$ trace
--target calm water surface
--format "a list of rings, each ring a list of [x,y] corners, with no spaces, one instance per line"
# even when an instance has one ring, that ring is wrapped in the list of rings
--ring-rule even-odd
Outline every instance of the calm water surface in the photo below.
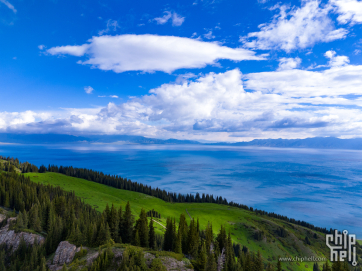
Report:
[[[122,176],[132,180],[179,193],[208,193],[264,210],[277,213],[312,223],[318,226],[343,230],[348,229],[350,233],[356,233],[358,238],[362,240],[362,151],[264,148],[250,147],[202,146],[188,145],[109,145],[74,144],[70,145],[0,145],[0,155],[17,157],[21,161],[28,161],[39,166],[51,164],[67,166],[84,167]]]

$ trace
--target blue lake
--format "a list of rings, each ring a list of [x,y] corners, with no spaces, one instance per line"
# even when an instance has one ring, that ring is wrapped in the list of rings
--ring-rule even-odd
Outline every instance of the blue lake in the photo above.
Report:
[[[99,144],[73,144],[69,145],[0,145],[0,155],[16,157],[22,162],[27,161],[39,166],[50,164],[89,168],[109,174],[117,174],[135,181],[179,193],[208,193],[263,210],[306,221],[318,226],[342,230],[346,229],[356,234],[358,239],[362,239],[362,151],[336,150],[292,149],[190,145],[121,145]]]

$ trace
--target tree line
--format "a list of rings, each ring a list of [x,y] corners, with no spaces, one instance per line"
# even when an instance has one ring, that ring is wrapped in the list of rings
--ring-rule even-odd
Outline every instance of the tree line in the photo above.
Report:
[[[101,172],[83,168],[78,168],[50,165],[46,168],[43,164],[39,169],[40,173],[49,172],[54,172],[64,174],[68,176],[80,178],[117,188],[141,193],[156,197],[167,202],[184,203],[213,203],[225,205],[252,211],[259,215],[263,215],[279,219],[317,231],[324,233],[331,233],[335,230],[318,227],[304,221],[298,220],[274,213],[275,212],[268,212],[254,209],[243,204],[236,203],[232,201],[228,202],[228,200],[219,196],[214,197],[214,195],[196,193],[195,195],[191,194],[172,193],[158,188],[153,188],[150,186],[140,183],[134,182],[129,179],[116,175],[105,174]]]
[[[27,162],[21,164],[18,159],[0,156],[0,159],[6,160],[22,171],[22,173],[35,172],[43,173],[50,172],[60,173],[69,176],[79,178],[113,187],[120,189],[138,192],[159,198],[167,202],[185,203],[213,203],[225,205],[252,211],[259,215],[264,215],[270,217],[275,218],[308,228],[325,234],[334,232],[334,229],[329,229],[315,226],[307,222],[291,218],[281,215],[256,209],[247,206],[243,204],[236,203],[232,201],[228,202],[228,200],[219,196],[214,197],[214,195],[196,193],[195,195],[191,194],[172,193],[158,188],[153,188],[150,186],[135,182],[117,175],[103,174],[105,173],[83,168],[64,167],[62,166],[50,165],[46,166],[42,165],[38,168],[34,165]]]

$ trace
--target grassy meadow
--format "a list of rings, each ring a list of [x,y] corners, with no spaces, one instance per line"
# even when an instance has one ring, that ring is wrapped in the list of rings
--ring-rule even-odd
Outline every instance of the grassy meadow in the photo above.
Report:
[[[32,181],[55,186],[59,186],[65,190],[69,191],[73,191],[87,203],[101,211],[105,209],[107,203],[112,204],[125,206],[128,200],[130,202],[133,214],[137,217],[142,207],[148,210],[155,210],[160,213],[162,218],[157,221],[165,226],[166,217],[175,217],[177,222],[181,213],[185,214],[189,223],[190,219],[189,215],[200,220],[200,228],[204,229],[208,222],[212,223],[213,228],[215,235],[219,230],[221,225],[226,226],[227,230],[231,232],[233,240],[236,243],[247,246],[250,250],[255,252],[259,250],[262,254],[264,259],[275,263],[279,256],[284,257],[307,257],[311,256],[322,257],[328,256],[329,252],[325,244],[325,239],[323,234],[317,232],[316,236],[314,231],[276,219],[265,216],[259,216],[252,212],[233,207],[215,204],[205,203],[169,203],[157,198],[136,192],[118,189],[82,179],[67,176],[57,173],[51,173],[26,173]],[[289,270],[312,270],[313,263],[309,262],[290,262],[282,264]],[[278,231],[282,226],[287,232],[287,236],[283,237],[278,235]],[[156,231],[160,233],[164,231],[163,227],[155,223]],[[257,232],[263,232],[262,238],[256,238]],[[310,241],[310,245],[304,241],[307,236]]]

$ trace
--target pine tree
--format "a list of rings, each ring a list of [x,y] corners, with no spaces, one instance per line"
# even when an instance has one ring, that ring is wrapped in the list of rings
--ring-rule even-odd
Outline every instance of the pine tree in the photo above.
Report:
[[[187,241],[188,247],[187,251],[191,256],[195,258],[197,256],[199,245],[199,235],[197,231],[197,227],[194,219],[192,219],[189,226],[188,237]]]
[[[229,232],[228,237],[226,242],[226,266],[227,270],[234,270],[235,266],[235,257],[234,250],[232,244],[231,234],[229,230]]]
[[[188,246],[187,242],[188,230],[188,226],[186,220],[185,214],[181,214],[180,216],[178,232],[181,236],[181,243],[182,251],[183,253],[187,253]]]
[[[209,253],[208,253],[207,257],[206,266],[205,270],[210,271],[217,271],[217,266],[214,254],[213,252]]]
[[[122,228],[123,232],[122,241],[125,243],[131,243],[132,239],[133,226],[134,222],[131,211],[131,209],[129,201],[128,201],[126,205],[126,206],[123,218],[123,224]]]
[[[29,226],[29,220],[28,215],[26,211],[27,210],[24,210],[23,215],[23,224],[25,229],[27,229]]]
[[[148,247],[149,245],[149,235],[148,222],[147,215],[144,209],[142,208],[141,210],[140,217],[136,224],[138,226],[136,226],[139,233],[140,243],[141,246],[144,247]]]
[[[182,251],[182,237],[180,232],[178,232],[177,235],[176,239],[174,243],[174,252],[176,253],[180,253],[181,255]],[[176,230],[175,231],[176,233]]]
[[[167,218],[166,223],[166,230],[164,236],[164,250],[167,251],[171,251],[173,248],[173,224],[171,218]]]
[[[208,270],[204,268],[206,268],[206,256],[205,245],[203,241],[200,248],[200,249],[197,256],[195,269],[199,271],[203,271],[205,270],[209,271]]]
[[[24,228],[24,224],[23,215],[20,211],[17,217],[16,224],[16,226],[19,230],[20,229]]]
[[[119,239],[119,222],[118,213],[114,205],[112,204],[111,210],[110,213],[109,223],[111,235],[111,237],[116,243]]]
[[[124,239],[124,232],[123,228],[124,224],[124,219],[122,206],[121,205],[118,211],[118,220],[119,218],[118,226],[119,224],[118,228],[119,230],[118,234],[119,240],[117,241],[121,244]]]
[[[39,218],[38,210],[38,206],[37,204],[33,206],[30,211],[30,218],[29,220],[30,228],[38,232],[40,232],[42,231],[41,226],[41,222]]]
[[[264,269],[264,267],[262,257],[260,252],[258,249],[257,255],[254,262],[254,270],[257,271],[263,271]]]
[[[206,225],[205,236],[205,244],[206,252],[209,253],[210,253],[212,242],[213,244],[213,235],[212,224],[208,222],[207,227]]]
[[[104,212],[105,214],[107,223],[110,225],[111,216],[111,212],[108,204],[107,202],[106,207]]]
[[[155,232],[153,224],[153,217],[151,213],[151,218],[149,224],[149,246],[151,249],[155,249],[156,240],[155,237]]]
[[[226,231],[223,225],[222,224],[220,230],[219,234],[218,234],[216,239],[218,242],[220,250],[222,250],[224,248],[226,249],[227,242],[227,238]]]
[[[135,233],[135,235],[133,241],[133,245],[136,246],[140,246],[140,238],[138,228]]]
[[[277,267],[277,271],[282,271],[282,267],[281,262],[282,261],[278,260]]]
[[[108,224],[108,222],[105,226],[105,221],[103,220],[100,225],[99,231],[98,232],[97,245],[101,245],[106,243],[110,238],[110,232]]]

